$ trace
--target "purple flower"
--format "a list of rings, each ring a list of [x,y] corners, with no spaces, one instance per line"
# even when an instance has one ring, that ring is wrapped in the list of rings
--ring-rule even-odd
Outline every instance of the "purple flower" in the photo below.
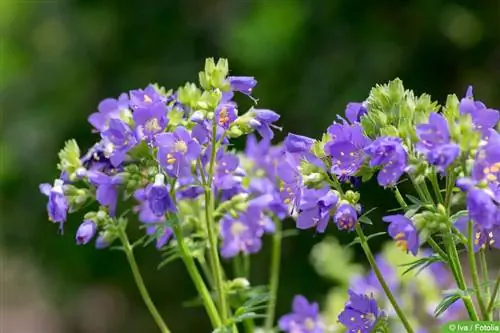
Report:
[[[147,235],[154,235],[156,238],[156,248],[159,250],[171,239],[173,235],[173,231],[171,228],[162,226],[160,225],[151,225],[153,226],[149,226],[146,230]]]
[[[53,187],[49,184],[46,183],[39,186],[41,193],[45,194],[48,197],[47,210],[49,218],[52,222],[60,223],[61,229],[62,231],[62,224],[66,221],[69,205],[63,191],[63,181],[59,179],[54,181],[54,185]]]
[[[278,127],[272,124],[279,120],[280,116],[275,112],[270,110],[264,109],[252,109],[251,113],[252,113],[253,117],[250,122],[250,126],[259,132],[260,135],[265,139],[271,140],[274,136],[274,134],[271,127],[281,129]]]
[[[428,161],[431,165],[435,165],[440,172],[444,172],[449,165],[455,161],[459,154],[460,150],[458,145],[450,142],[450,135],[447,120],[440,114],[432,112],[429,117],[429,123],[418,125],[416,131],[418,137],[420,141],[417,144],[417,148],[421,153],[425,154]]]
[[[225,102],[227,103],[222,103],[216,108],[215,113],[215,120],[218,126],[222,127],[224,129],[228,129],[231,124],[236,120],[237,116],[236,104],[232,102]]]
[[[335,123],[328,128],[328,132],[332,140],[325,145],[325,153],[332,157],[332,165],[331,172],[340,177],[343,182],[350,176],[354,176],[359,170],[365,161],[367,156],[363,149],[370,143],[370,140],[364,135],[362,127],[358,124],[350,125],[346,123],[341,124]]]
[[[222,240],[221,253],[222,257],[227,258],[231,258],[235,256],[240,252],[248,254],[258,252],[262,246],[261,235],[261,231],[260,227],[256,222],[253,215],[249,211],[240,213],[237,219],[227,215],[221,220],[220,228],[220,232]]]
[[[341,204],[338,208],[334,215],[334,221],[339,229],[340,230],[353,230],[358,222],[358,213],[354,207],[349,204]]]
[[[408,157],[406,151],[402,145],[402,141],[400,138],[392,137],[380,137],[364,149],[365,151],[370,157],[370,166],[382,166],[382,168],[378,174],[377,179],[380,186],[387,186],[394,185],[403,174],[407,166],[407,161]]]
[[[79,227],[76,234],[76,243],[79,245],[84,245],[88,243],[94,236],[97,230],[97,226],[94,221],[89,220],[85,220]]]
[[[179,186],[176,190],[176,195],[178,200],[187,199],[194,199],[198,197],[205,192],[204,191],[203,187],[199,185],[196,185],[202,183],[196,178],[192,176],[186,176],[188,177],[179,178],[177,182],[178,186]]]
[[[254,218],[255,222],[260,230],[257,233],[261,235],[265,233],[275,233],[275,224],[271,218],[264,213],[266,210],[270,210],[274,200],[273,196],[270,194],[264,194],[249,201],[247,209],[247,213]]]
[[[473,90],[472,86],[469,86],[466,93],[465,97],[461,99],[460,103],[459,108],[461,114],[468,114],[471,116],[475,129],[480,132],[481,132],[484,137],[488,134],[489,129],[493,128],[498,122],[500,117],[499,111],[494,109],[487,108],[483,103],[479,101],[475,101],[473,95]]]
[[[110,176],[101,172],[97,171],[89,171],[87,174],[88,178],[93,185],[97,187],[96,196],[97,201],[102,205],[108,207],[109,212],[110,216],[114,216],[116,212],[116,207],[118,196],[117,186],[122,182],[122,180],[119,175],[114,176]]]
[[[95,248],[98,249],[103,249],[107,248],[110,244],[110,243],[106,238],[104,234],[99,234],[96,238],[95,244]]]
[[[127,94],[124,93],[119,96],[118,100],[110,98],[104,100],[99,103],[98,107],[98,111],[90,115],[88,119],[89,123],[95,128],[99,131],[102,132],[107,129],[110,119],[118,119],[123,111],[128,111],[129,100]]]
[[[219,149],[216,154],[215,166],[214,179],[214,184],[217,189],[222,190],[228,190],[234,187],[241,182],[241,178],[234,174],[239,165],[239,157],[231,153],[224,152],[223,149]]]
[[[146,108],[144,107],[137,108],[133,114],[133,118],[135,123],[137,127],[137,132],[139,133],[139,137],[145,137],[149,140],[153,140],[153,136],[163,131],[168,121],[167,116],[167,109],[164,103],[155,103]]]
[[[350,290],[349,291],[350,298],[345,307],[338,317],[338,321],[344,325],[350,332],[363,333],[370,333],[374,327],[379,317],[383,315],[383,311],[379,311],[376,301],[373,297],[362,294],[357,294]]]
[[[476,181],[480,181],[484,180],[489,183],[498,183],[500,180],[500,135],[496,131],[492,130],[490,132],[490,137],[488,141],[484,146],[480,147],[475,157],[474,165],[472,171],[472,179]]]
[[[406,252],[410,252],[414,255],[416,255],[418,251],[419,245],[419,238],[417,230],[411,220],[400,214],[383,217],[383,221],[390,223],[388,230],[389,235],[396,241],[396,246],[402,250]]]
[[[226,79],[228,80],[232,90],[235,91],[240,92],[249,96],[250,96],[254,87],[256,86],[257,82],[255,78],[254,77],[240,76],[230,76]]]
[[[177,177],[190,175],[191,162],[197,159],[201,151],[200,143],[192,138],[189,132],[183,127],[177,127],[173,133],[163,133],[156,136],[155,140],[158,147],[157,159],[162,167],[169,176],[173,177]]]
[[[89,170],[94,170],[98,171],[105,172],[109,171],[114,168],[109,158],[105,152],[105,142],[102,140],[91,147],[85,155],[81,158],[81,162],[83,167]]]
[[[164,104],[167,102],[167,98],[159,94],[156,88],[152,85],[148,85],[144,90],[140,89],[130,91],[130,107],[134,110],[141,109],[147,109],[156,104]]]
[[[290,153],[302,153],[309,152],[313,145],[315,141],[314,139],[304,136],[298,135],[291,133],[289,133],[286,138],[285,137],[284,143],[286,150]]]
[[[324,333],[323,324],[319,312],[319,307],[317,303],[309,303],[305,297],[300,295],[296,295],[293,300],[292,308],[292,312],[281,317],[278,322],[280,330],[290,333]]]
[[[134,132],[127,124],[122,121],[118,119],[111,119],[109,122],[109,127],[102,133],[102,137],[105,143],[105,150],[109,152],[109,157],[112,165],[115,167],[119,166],[125,159],[127,152],[137,144],[137,140]]]
[[[367,114],[368,112],[366,108],[365,103],[360,103],[352,102],[347,104],[345,111],[345,115],[348,120],[352,123],[359,122],[362,116]]]
[[[314,190],[316,189],[304,189],[302,197],[302,201],[299,208],[299,214],[297,220],[296,219],[297,228],[302,229],[307,229],[312,227],[316,227],[317,232],[322,233],[325,231],[331,216],[331,212],[337,204],[338,200],[338,196],[333,191],[326,189]]]
[[[498,241],[500,238],[500,223],[496,223],[489,228],[486,228],[480,224],[476,223],[473,226],[474,250],[477,253],[480,249],[484,249],[492,247],[500,249],[500,242]],[[456,228],[463,234],[468,238],[468,224],[470,219],[468,215],[463,217],[459,218],[455,224]],[[500,214],[497,213],[497,221],[500,221]]]
[[[302,192],[303,186],[302,177],[298,169],[298,161],[296,161],[294,157],[290,155],[286,155],[279,163],[277,167],[277,173],[280,180],[280,195],[282,199],[284,204],[291,205],[293,211],[297,209],[301,201]]]
[[[483,190],[473,188],[468,191],[467,196],[467,207],[470,219],[471,219],[476,223],[487,229],[492,227],[495,223],[498,216],[498,209],[497,205],[493,203],[492,197]]]
[[[177,210],[167,187],[164,183],[164,178],[163,174],[157,174],[155,179],[155,183],[151,186],[147,195],[148,199],[149,206],[152,212],[157,216],[162,216],[169,212],[176,213]]]

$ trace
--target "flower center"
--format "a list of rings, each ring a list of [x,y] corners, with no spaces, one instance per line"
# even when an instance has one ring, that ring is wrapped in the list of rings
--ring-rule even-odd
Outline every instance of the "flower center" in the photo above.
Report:
[[[396,246],[402,250],[402,251],[407,252],[408,250],[408,243],[406,239],[405,238],[405,234],[401,232],[402,233],[395,234],[397,235],[393,238],[396,240]]]
[[[147,121],[145,125],[146,130],[150,132],[157,132],[161,130],[158,119],[154,118],[152,118]]]
[[[240,235],[246,230],[247,230],[247,226],[240,222],[240,221],[236,221],[232,224],[231,229],[231,234],[236,237]]]
[[[152,101],[152,100],[146,93],[144,96],[144,102],[149,103],[153,102]]]
[[[175,142],[174,146],[174,150],[183,154],[185,154],[187,151],[188,150],[187,145],[184,141],[180,140],[176,142]]]
[[[316,325],[314,320],[313,319],[308,317],[309,318],[306,318],[304,322],[304,327],[307,328],[305,329],[310,331],[314,330]]]
[[[166,156],[166,161],[168,164],[172,164],[176,162],[176,158],[171,154],[169,152]]]
[[[229,123],[230,119],[228,115],[228,112],[226,107],[223,107],[220,112],[219,115],[219,125],[222,126],[226,125]]]

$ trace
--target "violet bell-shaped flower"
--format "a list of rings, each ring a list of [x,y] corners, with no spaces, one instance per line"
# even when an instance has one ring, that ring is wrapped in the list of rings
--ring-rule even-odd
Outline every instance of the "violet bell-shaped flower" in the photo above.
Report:
[[[324,333],[324,325],[321,318],[318,303],[309,303],[305,297],[301,295],[296,295],[293,300],[292,307],[292,312],[281,317],[278,322],[278,325],[281,330],[288,333]]]
[[[265,139],[271,140],[274,136],[273,130],[270,128],[274,128],[280,130],[282,129],[272,124],[280,119],[280,115],[273,111],[265,109],[253,109],[249,112],[251,112],[252,117],[249,123],[250,126],[256,130]]]
[[[39,186],[41,193],[48,197],[47,210],[49,218],[52,222],[60,223],[62,231],[62,224],[67,220],[67,214],[69,206],[68,201],[64,195],[63,187],[64,183],[61,179],[56,179],[54,182],[54,187],[46,183]]]
[[[177,209],[171,197],[168,189],[164,182],[165,178],[163,174],[157,174],[154,183],[149,190],[148,197],[149,206],[152,212],[157,216],[162,216],[169,212],[176,213]]]
[[[473,94],[473,87],[469,86],[466,93],[465,97],[461,99],[459,106],[460,114],[468,114],[471,116],[475,129],[482,134],[483,137],[487,136],[489,130],[495,127],[498,122],[500,118],[500,114],[498,110],[488,108],[480,101],[475,101]]]
[[[94,236],[95,235],[97,230],[97,226],[95,222],[91,220],[85,220],[79,227],[76,233],[76,243],[79,245],[84,245],[88,243]]]
[[[400,248],[403,252],[411,252],[414,256],[417,255],[418,250],[420,245],[419,240],[418,232],[416,228],[410,219],[401,214],[397,214],[395,215],[386,216],[381,219],[385,222],[390,223],[388,230],[389,235],[396,241],[396,246]]]
[[[128,109],[129,103],[129,99],[127,94],[124,93],[119,96],[118,100],[111,98],[105,99],[99,103],[98,108],[98,112],[93,113],[89,116],[88,121],[97,131],[102,132],[108,128],[110,119],[114,118],[119,119],[122,114],[130,113],[130,110]]]
[[[350,298],[344,309],[339,315],[338,320],[341,323],[351,332],[362,333],[371,333],[378,319],[384,313],[379,309],[375,299],[371,296],[361,294],[357,294],[350,290],[349,291]]]

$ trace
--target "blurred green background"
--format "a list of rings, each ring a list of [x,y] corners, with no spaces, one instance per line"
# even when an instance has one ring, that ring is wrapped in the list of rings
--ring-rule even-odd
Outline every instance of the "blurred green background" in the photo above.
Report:
[[[233,75],[253,75],[260,81],[254,92],[261,106],[275,110],[282,115],[280,124],[285,130],[277,136],[278,141],[289,131],[318,138],[349,101],[363,101],[372,85],[398,77],[418,93],[427,92],[442,103],[450,91],[462,96],[468,84],[475,85],[477,97],[492,106],[500,106],[497,88],[500,83],[500,1],[445,1],[435,0],[393,1],[207,0],[62,0],[32,1],[0,0],[0,56],[1,130],[0,134],[1,244],[0,250],[2,294],[1,322],[6,333],[70,333],[157,332],[137,292],[123,254],[115,251],[97,251],[91,246],[79,247],[74,244],[74,233],[82,216],[71,215],[63,236],[58,235],[56,226],[47,221],[44,196],[38,193],[38,183],[51,181],[56,175],[57,153],[65,140],[75,137],[85,151],[96,140],[86,119],[102,99],[155,82],[168,87],[176,87],[188,80],[195,81],[206,57],[227,57]],[[153,247],[138,251],[138,260],[154,299],[173,332],[210,332],[203,309],[179,306],[195,297],[195,291],[181,263],[177,262],[157,272],[159,255]],[[300,293],[321,302],[330,285],[315,273],[308,260],[310,247],[325,236],[303,231],[299,236],[285,239],[277,314],[287,313],[293,294]],[[379,207],[373,219],[382,211],[395,206],[391,194],[368,184],[363,190],[363,203],[368,207]],[[266,283],[269,245],[253,262],[252,275],[255,284]],[[339,235],[332,226],[327,233],[340,236],[343,243],[350,242],[352,235]],[[293,228],[293,223],[287,220],[286,227]]]

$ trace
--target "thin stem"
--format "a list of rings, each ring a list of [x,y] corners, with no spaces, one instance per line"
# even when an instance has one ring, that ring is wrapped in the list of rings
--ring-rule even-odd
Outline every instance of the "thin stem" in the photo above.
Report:
[[[125,253],[134,278],[136,284],[143,300],[151,315],[162,333],[170,333],[170,331],[160,315],[149,294],[145,285],[134,256],[132,247],[127,236],[124,226],[118,226],[118,235],[122,244]]]
[[[487,308],[488,313],[492,313],[493,308],[495,304],[496,299],[499,293],[500,287],[500,272],[499,270],[498,276],[496,280],[495,286],[494,286],[492,295]]]
[[[431,178],[430,179],[437,201],[442,204],[445,202],[442,195],[438,181],[437,175],[436,172],[432,172],[429,178]]]
[[[445,259],[448,259],[448,254],[443,250],[441,248],[437,242],[431,237],[430,236],[427,240],[427,242],[433,249],[435,251],[442,257]]]
[[[488,320],[488,315],[485,304],[483,299],[482,290],[480,283],[475,255],[474,250],[474,246],[473,221],[469,219],[468,226],[468,236],[467,251],[469,263],[470,272],[472,279],[474,289],[481,313],[484,320]]]
[[[374,272],[385,293],[397,314],[403,325],[408,333],[412,333],[414,332],[407,319],[404,313],[398,304],[391,291],[384,279],[383,276],[378,267],[372,252],[368,244],[367,239],[362,230],[361,226],[358,224],[356,227],[356,231],[358,236],[360,240],[361,245],[370,264],[370,265]]]
[[[247,255],[238,255],[234,258],[233,263],[233,271],[234,277],[239,278],[247,278],[248,280],[248,276],[245,270],[245,262],[248,258],[249,259]],[[254,320],[252,319],[247,319],[243,320],[243,325],[245,329],[245,332],[250,333],[254,333],[255,329]]]
[[[274,325],[276,303],[279,284],[280,263],[281,259],[282,235],[282,228],[281,221],[275,218],[275,232],[273,238],[270,279],[269,286],[270,284],[270,298],[269,303],[267,309],[265,322],[264,327],[266,332],[271,331]]]
[[[219,255],[217,242],[216,227],[213,214],[215,205],[214,198],[212,191],[213,172],[215,163],[217,139],[216,138],[216,124],[214,121],[212,132],[212,149],[208,172],[208,177],[203,177],[202,179],[205,190],[205,213],[209,245],[209,252],[210,264],[215,282],[215,288],[218,295],[219,303],[219,309],[222,320],[225,324],[228,316],[228,309],[224,289],[224,283]],[[199,171],[203,173],[203,169],[201,167]]]
[[[455,277],[458,287],[463,291],[467,291],[465,280],[457,250],[450,231],[445,235],[445,240],[447,244],[449,255],[449,264],[456,276]],[[462,299],[469,315],[470,319],[474,321],[478,321],[479,319],[470,295],[462,296]]]
[[[191,255],[187,249],[184,241],[184,237],[178,225],[174,225],[173,228],[176,239],[178,243],[178,247],[182,258],[184,262],[189,274],[198,292],[201,297],[208,315],[212,324],[213,328],[217,328],[222,326],[222,323],[212,298],[201,276]]]
[[[445,207],[449,208],[451,201],[454,185],[455,181],[455,177],[454,172],[450,172],[446,173],[448,174],[446,178],[446,186],[445,203]]]
[[[484,249],[481,249],[479,253],[480,261],[481,272],[485,285],[484,292],[485,290],[485,299],[489,299],[490,297],[490,288],[489,279],[490,279],[487,260],[486,259],[486,255]]]

